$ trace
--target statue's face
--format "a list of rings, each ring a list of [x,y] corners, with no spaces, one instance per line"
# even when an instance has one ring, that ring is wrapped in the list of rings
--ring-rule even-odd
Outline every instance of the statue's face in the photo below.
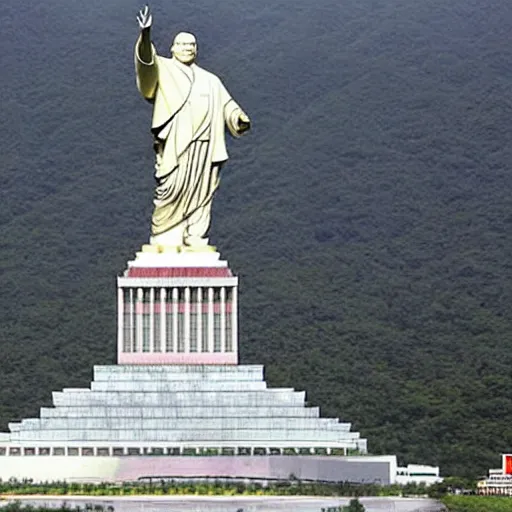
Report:
[[[172,45],[171,50],[173,57],[184,64],[190,65],[194,62],[197,54],[197,45],[195,36],[193,34],[182,32],[176,36]]]

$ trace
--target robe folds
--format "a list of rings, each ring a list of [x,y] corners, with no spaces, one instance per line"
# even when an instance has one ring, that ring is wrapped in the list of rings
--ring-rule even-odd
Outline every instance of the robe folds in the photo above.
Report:
[[[154,136],[156,157],[155,174],[156,184],[151,234],[155,240],[167,233],[173,235],[165,239],[177,245],[195,245],[207,242],[205,237],[209,227],[212,198],[219,184],[218,174],[222,165],[228,158],[225,140],[225,126],[234,137],[241,135],[238,131],[238,119],[242,110],[231,97],[219,78],[195,64],[186,65],[175,59],[158,56],[153,46],[151,62],[143,62],[139,56],[140,37],[135,48],[135,63],[137,86],[142,96],[154,104],[151,130]]]

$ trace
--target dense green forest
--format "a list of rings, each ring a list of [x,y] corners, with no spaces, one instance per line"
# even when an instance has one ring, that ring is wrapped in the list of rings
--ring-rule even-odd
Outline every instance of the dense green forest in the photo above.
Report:
[[[230,156],[215,203],[211,238],[241,280],[241,362],[265,364],[268,384],[308,390],[308,403],[321,406],[322,414],[348,421],[367,438],[371,453],[397,453],[400,463],[419,462],[440,465],[443,473],[476,476],[500,464],[500,452],[512,450],[512,139],[512,3],[508,0],[316,0],[273,0],[153,1],[156,46],[164,53],[174,33],[186,29],[198,35],[200,64],[218,74],[253,120],[253,133],[229,144]],[[3,1],[0,9],[2,65],[0,88],[2,100],[0,218],[0,428],[6,429],[8,421],[37,416],[39,407],[51,404],[51,390],[88,385],[93,365],[115,363],[115,278],[148,237],[153,184],[149,105],[139,97],[134,84],[132,50],[138,30],[135,15],[140,6],[135,0]]]

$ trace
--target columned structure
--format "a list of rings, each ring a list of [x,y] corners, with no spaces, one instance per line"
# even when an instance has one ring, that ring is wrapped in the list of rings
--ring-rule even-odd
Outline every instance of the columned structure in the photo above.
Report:
[[[128,269],[117,279],[118,295],[118,364],[238,364],[237,300],[238,278],[234,277],[226,262],[216,260],[213,255],[208,254],[191,259],[206,265],[200,266],[188,266],[190,259],[185,255],[171,257],[171,266],[162,266],[166,260],[162,257],[144,258],[140,261],[130,262]],[[158,266],[145,266],[151,263]]]
[[[41,408],[40,417],[9,423],[10,434],[0,434],[0,478],[45,478],[114,481],[169,475],[177,477],[287,478],[291,472],[303,479],[367,481],[376,477],[382,482],[392,481],[396,462],[394,458],[384,460],[352,459],[350,455],[366,453],[366,440],[351,430],[351,424],[336,418],[322,418],[318,407],[306,407],[305,392],[287,388],[268,388],[264,379],[263,366],[238,365],[238,279],[216,252],[161,252],[146,245],[117,280],[118,365],[96,366],[90,388],[70,388],[53,393],[53,407]]]

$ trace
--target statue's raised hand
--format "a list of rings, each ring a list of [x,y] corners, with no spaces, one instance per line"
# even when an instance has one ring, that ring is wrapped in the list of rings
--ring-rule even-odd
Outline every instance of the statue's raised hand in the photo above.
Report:
[[[137,20],[139,24],[141,30],[150,28],[152,24],[152,16],[148,5],[145,5],[143,9],[140,10],[137,16]]]

